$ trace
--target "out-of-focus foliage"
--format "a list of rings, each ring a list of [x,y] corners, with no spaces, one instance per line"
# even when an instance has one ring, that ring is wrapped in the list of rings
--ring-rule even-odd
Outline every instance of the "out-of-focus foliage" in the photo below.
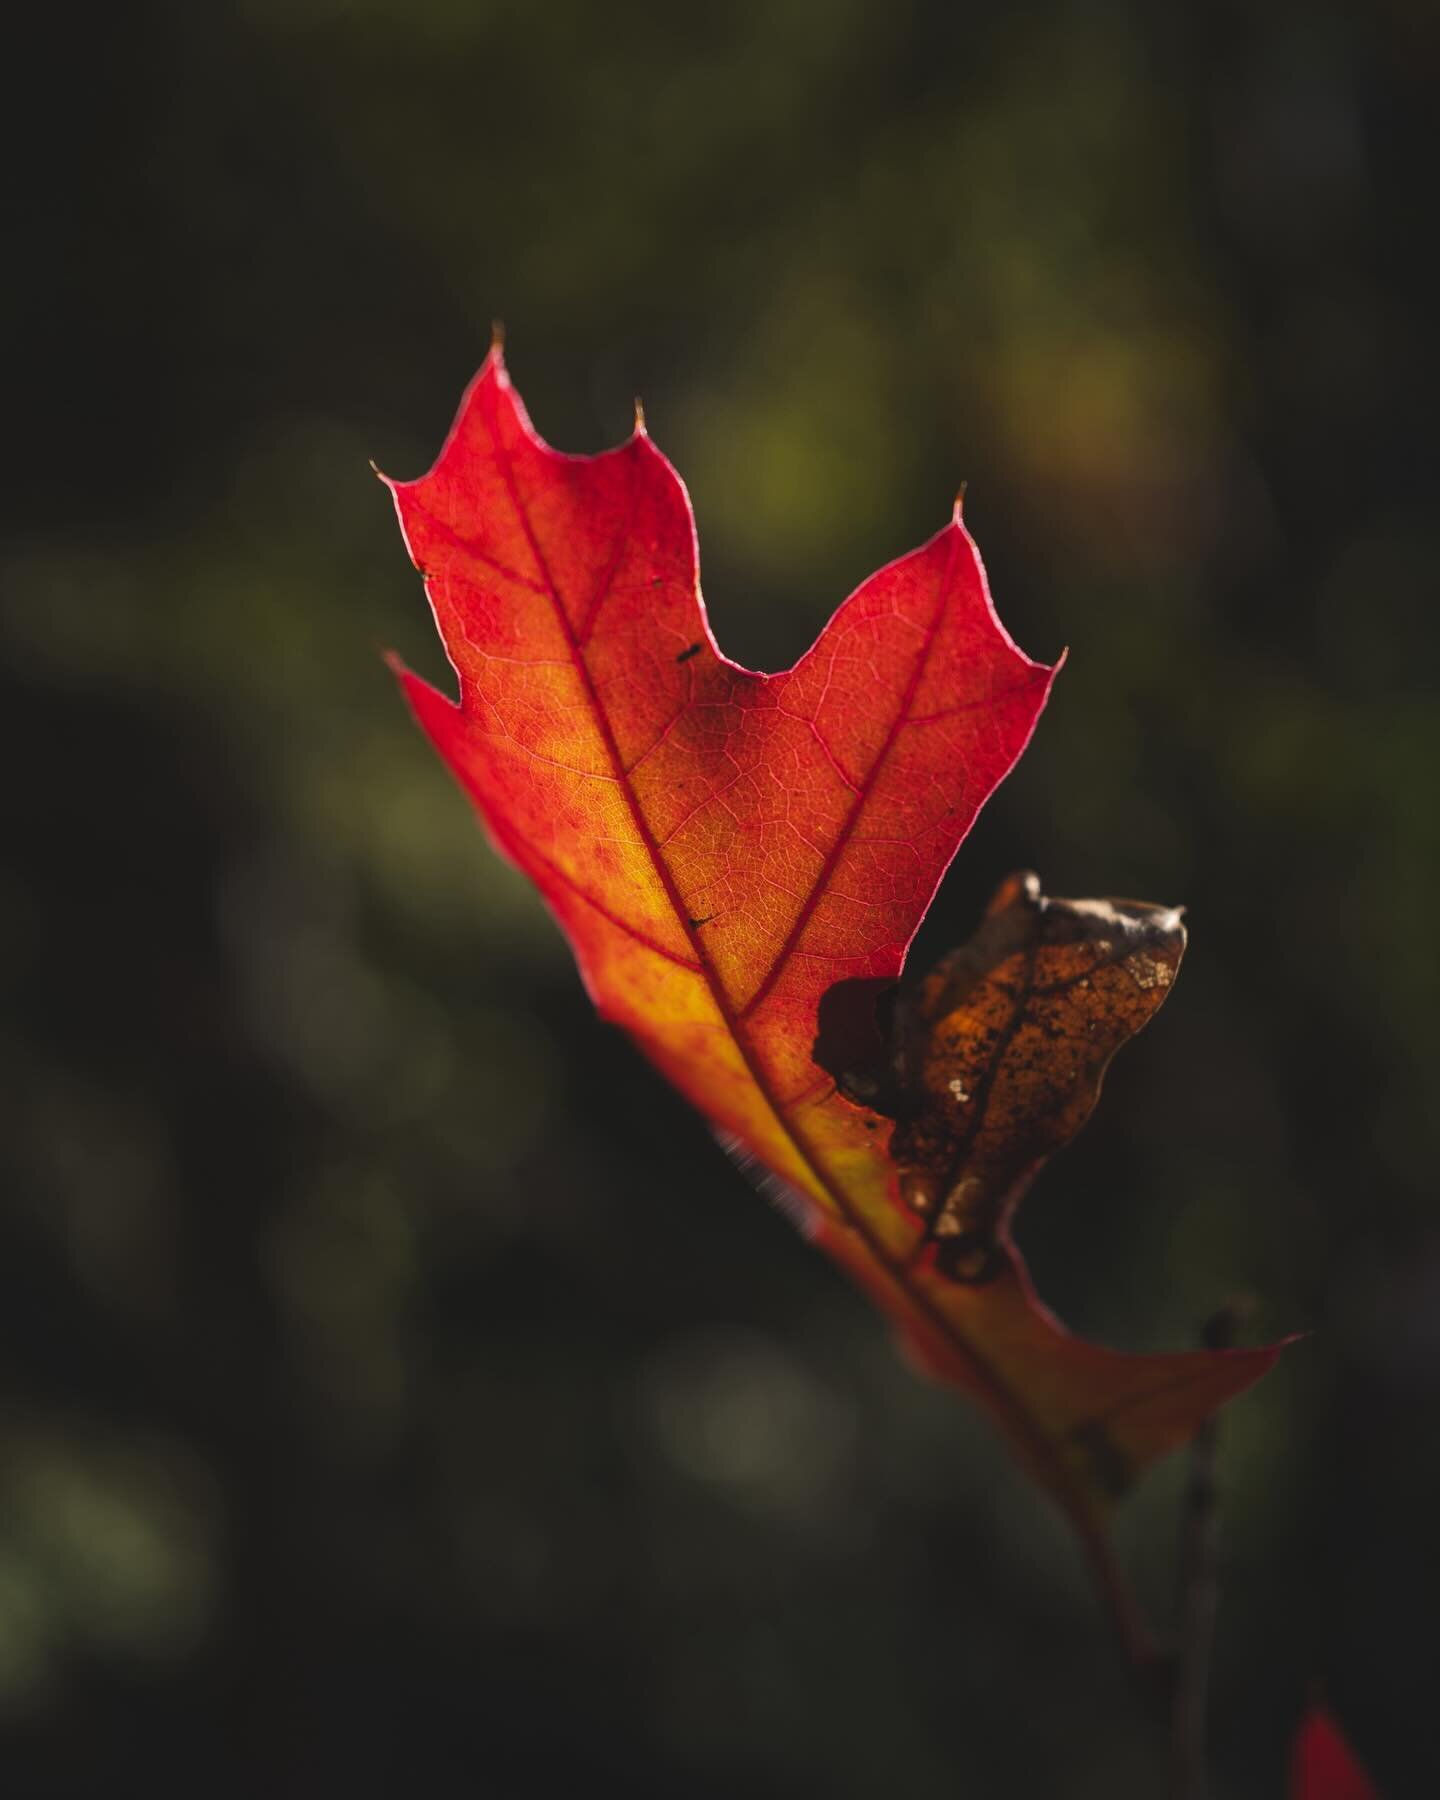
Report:
[[[1299,1726],[1291,1747],[1289,1785],[1290,1800],[1378,1800],[1375,1789],[1334,1722],[1321,1706],[1313,1705]]]
[[[994,876],[1033,861],[1058,889],[1185,900],[1193,939],[1183,985],[1023,1224],[1040,1287],[1078,1328],[1133,1347],[1179,1346],[1237,1288],[1259,1296],[1258,1334],[1310,1326],[1317,1336],[1232,1415],[1224,1449],[1230,1559],[1216,1692],[1221,1792],[1278,1792],[1288,1724],[1317,1672],[1385,1792],[1435,1788],[1424,1641],[1432,1618],[1440,1252],[1433,1191],[1437,715],[1430,690],[1437,555],[1423,366],[1435,309],[1419,283],[1436,33],[1430,8],[906,5],[782,0],[721,8],[253,0],[234,6],[29,11],[7,47],[25,77],[3,322],[13,359],[0,577],[4,999],[0,1012],[0,1771],[24,1795],[300,1792],[549,1795],[609,1777],[636,1795],[937,1795],[1155,1792],[1156,1773],[1061,1529],[950,1402],[898,1368],[869,1314],[739,1182],[680,1103],[587,1013],[558,940],[519,880],[491,858],[393,697],[379,647],[443,673],[368,459],[418,474],[500,314],[538,427],[573,449],[621,438],[634,391],[693,488],[710,602],[732,654],[773,666],[804,647],[838,593],[934,528],[959,481],[1019,642],[1072,660],[1026,762],[976,832],[916,951],[929,962],[968,932]],[[1166,1603],[1173,1477],[1128,1515],[1129,1553]]]

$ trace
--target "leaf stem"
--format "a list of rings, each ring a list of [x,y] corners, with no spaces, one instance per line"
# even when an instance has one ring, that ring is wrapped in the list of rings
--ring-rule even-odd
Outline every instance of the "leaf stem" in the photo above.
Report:
[[[1217,1480],[1218,1414],[1204,1421],[1193,1441],[1189,1476],[1180,1528],[1178,1575],[1178,1640],[1171,1697],[1172,1800],[1205,1800],[1207,1789],[1207,1720],[1211,1662],[1219,1594],[1220,1519]],[[1209,1350],[1230,1348],[1239,1322],[1237,1309],[1228,1306],[1215,1314],[1202,1329],[1202,1341]]]
[[[1097,1526],[1077,1522],[1074,1517],[1102,1603],[1122,1655],[1145,1700],[1153,1707],[1164,1676],[1167,1662],[1106,1532]]]

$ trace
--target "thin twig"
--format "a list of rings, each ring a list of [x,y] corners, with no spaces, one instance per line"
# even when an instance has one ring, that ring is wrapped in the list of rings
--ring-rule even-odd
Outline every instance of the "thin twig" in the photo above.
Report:
[[[1190,1472],[1181,1524],[1178,1578],[1178,1632],[1171,1706],[1172,1800],[1205,1800],[1207,1789],[1207,1722],[1210,1669],[1219,1594],[1219,1512],[1217,1482],[1218,1419],[1214,1415],[1201,1426],[1192,1443]],[[1202,1341],[1211,1350],[1227,1349],[1233,1341],[1239,1320],[1236,1308],[1226,1308],[1215,1314],[1202,1330]]]

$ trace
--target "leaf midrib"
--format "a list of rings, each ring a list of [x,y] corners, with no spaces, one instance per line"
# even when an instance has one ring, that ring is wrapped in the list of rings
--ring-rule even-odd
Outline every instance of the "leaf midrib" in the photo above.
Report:
[[[956,1325],[907,1280],[905,1268],[893,1259],[864,1216],[825,1168],[824,1161],[797,1122],[787,1117],[744,1032],[742,1015],[737,1013],[703,944],[695,939],[698,970],[756,1088],[786,1138],[845,1223],[855,1230],[895,1288],[968,1360],[995,1403],[1051,1473],[1053,1489],[1092,1550],[1103,1554],[1102,1538],[1069,1469],[1053,1443],[1004,1378]],[[677,920],[689,917],[682,898],[626,774],[617,742],[519,488],[510,454],[495,424],[492,395],[487,395],[486,424],[515,514],[532,552],[638,835]],[[941,583],[935,623],[917,659],[917,674],[901,702],[901,713],[861,787],[867,793],[903,722],[904,708],[912,698],[946,603],[956,553],[953,547]],[[788,938],[781,959],[794,946]],[[847,827],[858,814],[858,805],[847,820]],[[631,440],[637,450],[643,439]],[[821,877],[834,865],[828,861]]]

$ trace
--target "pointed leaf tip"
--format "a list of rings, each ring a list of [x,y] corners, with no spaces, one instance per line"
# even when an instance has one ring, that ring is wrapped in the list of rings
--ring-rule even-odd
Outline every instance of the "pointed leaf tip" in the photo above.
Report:
[[[974,543],[958,519],[858,587],[794,667],[762,678],[715,654],[697,584],[693,517],[680,478],[660,454],[566,457],[539,440],[500,363],[499,337],[432,471],[394,490],[401,525],[461,684],[459,705],[407,672],[404,687],[420,722],[484,818],[496,847],[533,880],[569,937],[593,1000],[713,1122],[815,1208],[820,1243],[880,1301],[932,1367],[986,1405],[1035,1473],[1092,1536],[1113,1494],[1267,1366],[1274,1351],[1126,1358],[1070,1338],[1036,1300],[1009,1241],[984,1244],[979,1258],[954,1253],[965,1200],[923,1211],[902,1203],[891,1141],[896,1121],[842,1092],[814,1054],[837,990],[859,990],[858,1023],[875,1030],[875,986],[891,987],[943,873],[980,809],[1024,749],[1050,689],[1052,672],[1023,655],[998,620]],[[786,805],[770,806],[764,783],[736,788],[737,765],[783,780]],[[1158,985],[1155,948],[1140,942],[1132,979]],[[941,1103],[968,1104],[946,1084],[965,1072],[947,1073]],[[995,1173],[1000,1203],[1013,1185],[1008,1167]]]

